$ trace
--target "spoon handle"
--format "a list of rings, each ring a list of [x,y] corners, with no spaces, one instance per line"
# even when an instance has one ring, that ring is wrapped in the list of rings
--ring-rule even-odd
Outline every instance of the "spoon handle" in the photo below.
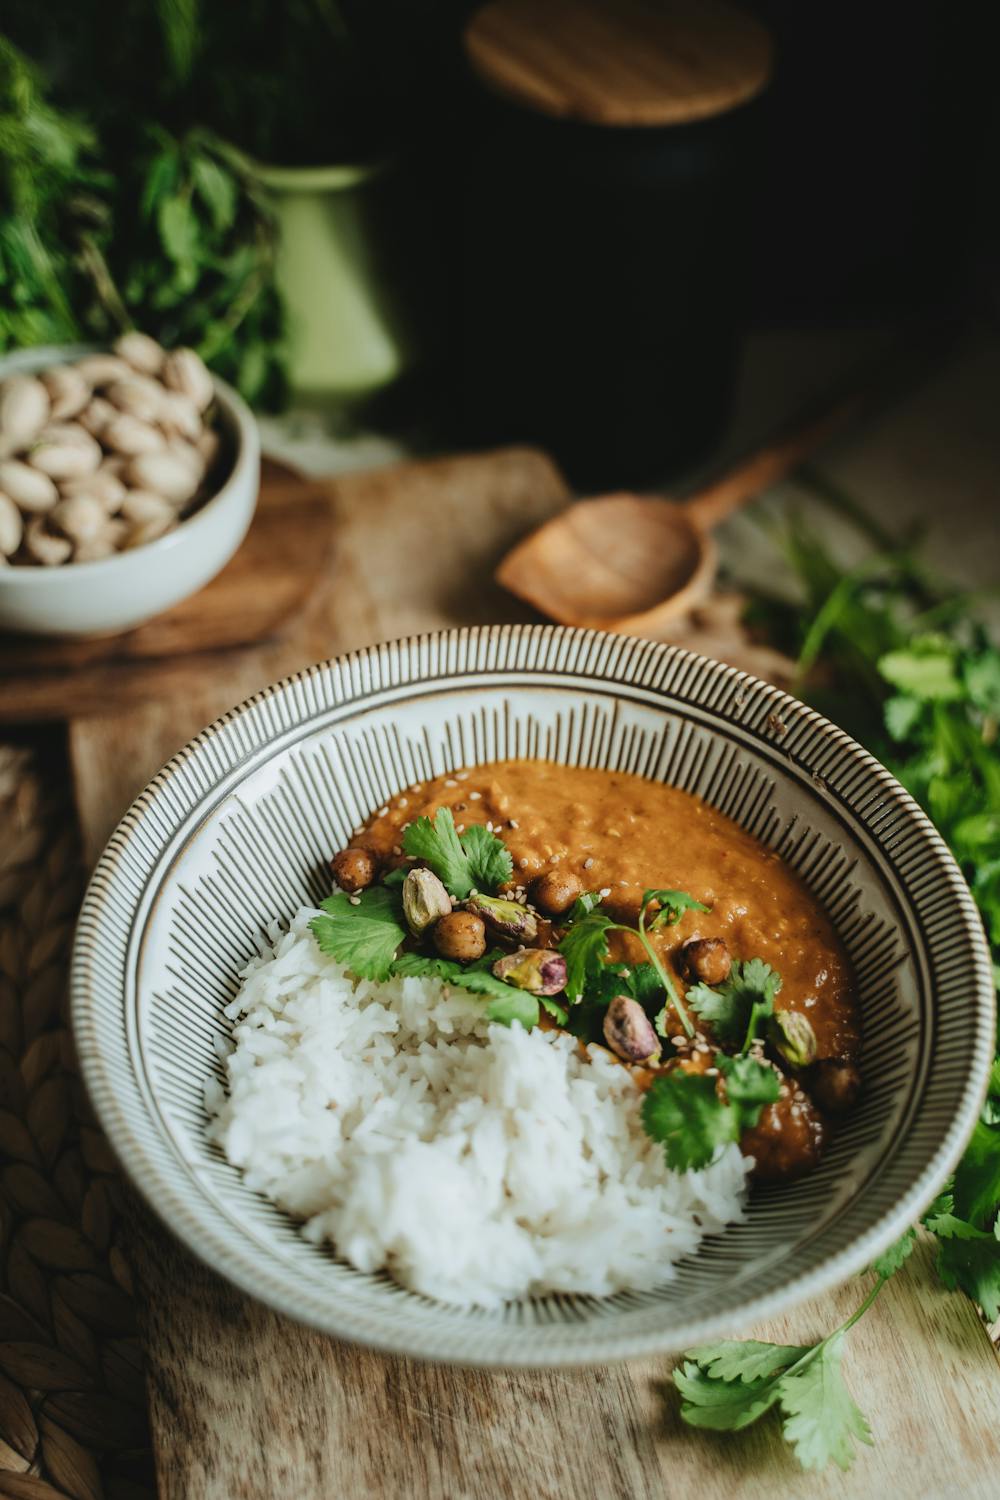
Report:
[[[735,511],[758,496],[762,491],[785,477],[821,446],[853,415],[859,404],[858,398],[853,396],[841,400],[818,416],[814,415],[776,438],[728,471],[723,477],[685,499],[684,504],[689,518],[701,531],[709,531]]]

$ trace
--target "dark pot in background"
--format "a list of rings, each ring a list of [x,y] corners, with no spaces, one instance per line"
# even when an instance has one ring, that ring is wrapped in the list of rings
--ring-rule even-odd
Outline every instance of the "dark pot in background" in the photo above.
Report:
[[[457,307],[457,397],[467,438],[477,443],[532,441],[547,447],[580,490],[656,483],[705,457],[727,417],[742,324],[756,138],[754,96],[766,81],[769,52],[765,34],[739,16],[736,45],[722,46],[716,33],[700,35],[701,12],[663,17],[594,1],[545,7],[545,33],[535,30],[536,13],[517,0],[496,0],[471,21],[466,41],[479,84],[464,158]],[[522,87],[535,43],[542,88]],[[726,74],[726,90],[712,89],[714,64]],[[628,70],[638,57],[642,64],[633,81]]]

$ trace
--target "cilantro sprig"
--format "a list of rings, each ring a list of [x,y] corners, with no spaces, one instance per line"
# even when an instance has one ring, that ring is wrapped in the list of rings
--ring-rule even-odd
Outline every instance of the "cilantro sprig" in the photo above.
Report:
[[[694,1036],[694,1026],[678,991],[650,939],[650,935],[657,927],[677,923],[686,909],[706,912],[710,909],[684,892],[649,889],[644,892],[636,927],[615,921],[600,910],[592,895],[582,898],[591,909],[581,911],[561,940],[558,948],[568,963],[566,993],[571,1005],[580,1002],[590,990],[602,985],[602,974],[609,958],[608,934],[613,931],[628,932],[638,936],[647,954],[649,963],[668,1002],[675,1010],[687,1035]],[[647,914],[653,904],[659,907],[650,926],[646,925]]]
[[[337,891],[320,904],[325,916],[313,918],[309,925],[321,951],[337,960],[359,978],[382,982],[391,976],[397,952],[406,936],[400,891],[382,886],[373,886],[354,897]]]
[[[911,1253],[915,1237],[912,1228],[872,1265],[877,1280],[854,1313],[829,1335],[812,1346],[779,1345],[758,1341],[723,1341],[688,1350],[672,1378],[682,1397],[681,1416],[689,1425],[716,1430],[741,1430],[775,1407],[780,1412],[782,1431],[804,1470],[822,1471],[831,1461],[846,1471],[854,1460],[856,1443],[872,1444],[870,1425],[849,1392],[840,1366],[847,1333],[871,1307],[886,1283]]]
[[[756,1125],[763,1107],[778,1100],[781,1082],[775,1070],[768,1064],[751,1057],[730,1057],[720,1053],[715,1056],[715,1065],[725,1079],[726,1097],[721,1098],[716,1088],[716,1077],[675,1069],[655,1077],[644,1097],[641,1115],[646,1134],[663,1145],[668,1167],[678,1171],[697,1170],[709,1164],[719,1147],[738,1141],[743,1131]]]
[[[459,836],[450,808],[439,808],[433,822],[426,816],[413,820],[402,835],[402,848],[410,858],[423,860],[438,877],[452,896],[464,901],[474,890],[490,895],[511,880],[513,872],[512,856],[504,843],[481,824],[473,824]]]
[[[745,1048],[756,1034],[760,1022],[773,1014],[775,997],[782,987],[781,975],[758,957],[743,962],[734,961],[727,980],[713,987],[700,983],[688,988],[686,999],[700,1018],[711,1024],[716,1037],[722,1044],[735,1044],[742,1040]]]

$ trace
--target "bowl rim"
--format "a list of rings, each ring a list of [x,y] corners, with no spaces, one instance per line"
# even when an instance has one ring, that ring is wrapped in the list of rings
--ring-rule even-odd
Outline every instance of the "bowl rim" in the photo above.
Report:
[[[750,1302],[746,1321],[755,1323],[782,1313],[860,1273],[919,1217],[956,1166],[979,1116],[995,1051],[996,1004],[991,957],[979,913],[956,861],[926,813],[883,765],[846,732],[789,693],[746,672],[672,644],[554,625],[498,625],[451,628],[365,647],[298,670],[262,688],[220,716],[180,749],[136,798],[111,836],[88,884],[74,943],[70,989],[71,1017],[81,1073],[101,1125],[132,1182],[163,1224],[209,1267],[256,1299],[309,1327],[386,1352],[479,1367],[548,1368],[591,1365],[673,1351],[733,1331],[733,1311],[702,1316],[689,1328],[616,1333],[614,1322],[586,1324],[588,1337],[559,1342],[560,1326],[546,1325],[544,1344],[537,1346],[538,1328],[481,1327],[505,1345],[500,1355],[472,1343],[455,1352],[460,1339],[453,1328],[437,1336],[422,1328],[410,1341],[398,1327],[372,1329],[372,1318],[356,1318],[342,1300],[319,1316],[287,1275],[282,1280],[248,1268],[247,1258],[234,1253],[231,1237],[215,1221],[214,1210],[164,1178],[120,1107],[114,1080],[101,1060],[97,1025],[89,1023],[89,959],[119,864],[136,834],[153,866],[176,830],[156,834],[152,847],[143,821],[151,807],[171,802],[169,782],[193,760],[209,764],[193,806],[201,806],[217,787],[276,738],[335,702],[316,690],[324,675],[339,684],[338,709],[380,690],[440,691],[448,676],[487,679],[490,688],[521,680],[545,688],[544,676],[558,680],[558,669],[540,643],[557,642],[566,648],[629,646],[636,648],[622,671],[594,673],[594,687],[628,685],[655,660],[707,673],[715,684],[762,705],[788,729],[808,728],[851,756],[907,819],[953,894],[969,950],[971,1042],[960,1099],[929,1160],[874,1223],[838,1250]],[[398,657],[427,662],[434,647],[445,647],[440,661],[461,652],[463,666],[401,672]],[[272,711],[275,699],[284,699],[292,720],[279,724]],[[491,643],[504,652],[500,663],[486,661]],[[844,814],[871,834],[852,806]],[[220,743],[229,730],[235,743]]]
[[[170,533],[129,551],[116,553],[106,558],[54,568],[38,564],[25,564],[4,568],[0,574],[0,587],[27,588],[41,579],[60,579],[111,575],[117,570],[139,567],[146,560],[160,559],[202,535],[215,512],[222,509],[235,490],[241,489],[260,460],[260,442],[256,422],[248,405],[234,388],[210,371],[216,398],[231,430],[235,450],[232,464],[222,485],[189,517]],[[0,357],[0,381],[11,374],[35,372],[57,364],[66,364],[90,354],[112,352],[108,346],[96,344],[76,344],[57,346],[34,346]]]

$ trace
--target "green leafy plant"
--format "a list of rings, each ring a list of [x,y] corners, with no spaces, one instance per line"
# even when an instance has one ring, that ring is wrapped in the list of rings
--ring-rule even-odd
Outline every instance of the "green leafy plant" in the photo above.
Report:
[[[786,1346],[757,1341],[723,1341],[690,1350],[672,1376],[682,1398],[681,1415],[690,1425],[717,1430],[741,1430],[775,1407],[780,1412],[782,1432],[803,1468],[820,1471],[832,1461],[846,1471],[854,1460],[856,1442],[872,1444],[869,1424],[850,1394],[842,1375],[841,1362],[846,1335],[876,1300],[883,1287],[912,1251],[915,1231],[910,1230],[871,1266],[877,1280],[854,1313],[830,1334],[812,1346]]]

